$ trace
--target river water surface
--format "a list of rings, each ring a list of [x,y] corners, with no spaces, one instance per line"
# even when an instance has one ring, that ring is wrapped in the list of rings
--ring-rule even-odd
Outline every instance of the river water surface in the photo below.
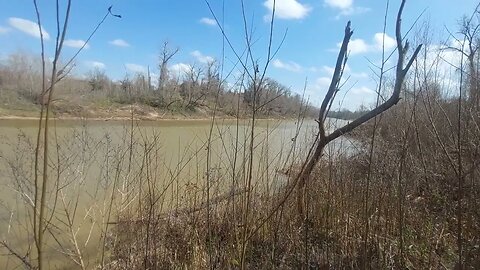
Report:
[[[256,191],[271,192],[289,180],[284,172],[302,159],[315,136],[316,124],[313,120],[300,121],[288,120],[258,120],[253,131],[254,139],[252,145],[250,140],[252,132],[251,123],[246,120],[217,120],[214,124],[209,120],[113,121],[71,120],[54,120],[51,125],[47,195],[47,219],[50,225],[46,237],[47,260],[51,269],[71,268],[82,261],[87,269],[99,264],[102,249],[108,236],[108,224],[114,223],[118,216],[132,215],[131,210],[142,201],[146,194],[154,193],[159,200],[158,207],[163,211],[185,208],[204,201],[207,186],[212,199],[230,190],[242,189],[251,171],[253,187]],[[38,124],[36,120],[0,120],[0,240],[12,250],[0,246],[0,269],[12,269],[21,265],[20,260],[11,255],[12,251],[21,256],[29,255],[34,258],[35,249],[32,232],[32,203],[34,196],[34,153]],[[345,149],[346,141],[340,141],[340,147]]]

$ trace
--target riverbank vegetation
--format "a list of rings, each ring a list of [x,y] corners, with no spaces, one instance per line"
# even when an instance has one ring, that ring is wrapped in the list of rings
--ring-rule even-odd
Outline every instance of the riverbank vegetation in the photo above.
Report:
[[[367,109],[365,108],[361,108],[355,111],[351,111],[347,109],[339,110],[335,111],[331,111],[328,113],[328,117],[337,119],[348,120],[353,120],[358,118],[367,112]]]
[[[185,72],[175,73],[162,66],[167,66],[170,60],[165,62],[162,57],[159,61],[160,76],[155,77],[149,73],[128,74],[121,80],[113,80],[108,77],[104,70],[96,68],[82,76],[68,76],[58,83],[55,101],[52,105],[53,112],[59,117],[96,118],[127,118],[131,115],[130,111],[133,105],[136,118],[152,120],[166,118],[209,118],[214,108],[219,116],[234,118],[237,114],[237,100],[240,99],[240,113],[243,118],[247,117],[252,104],[252,89],[244,89],[238,84],[229,85],[221,81],[220,75],[219,64],[214,61],[204,64],[194,64]],[[8,56],[0,65],[0,116],[37,116],[41,106],[41,92],[38,86],[41,82],[41,59],[25,52],[18,52]],[[302,96],[293,92],[287,87],[269,78],[263,81],[262,90],[262,95],[256,99],[257,105],[262,104],[258,112],[260,117],[281,118],[294,118],[302,104]],[[313,117],[315,108],[309,107],[308,112]],[[168,44],[164,44],[164,50],[168,50]],[[162,51],[161,55],[168,54]]]
[[[348,46],[353,33],[350,22],[346,26],[331,83],[313,124],[308,125],[309,103],[296,96],[283,98],[286,89],[266,77],[271,51],[270,45],[264,70],[260,68],[250,49],[246,59],[237,59],[244,68],[237,92],[227,92],[220,77],[203,82],[200,75],[176,85],[175,95],[184,110],[209,106],[212,121],[201,143],[180,154],[174,165],[165,166],[171,153],[163,152],[161,131],[140,129],[133,117],[137,112],[130,106],[131,119],[122,134],[106,135],[100,140],[91,138],[86,127],[72,137],[73,147],[55,133],[55,121],[49,118],[49,108],[55,106],[54,83],[48,87],[44,79],[42,92],[29,101],[40,100],[41,115],[36,140],[31,141],[20,135],[14,158],[4,160],[24,214],[18,217],[12,209],[8,226],[9,230],[0,243],[9,257],[8,263],[34,269],[48,268],[44,258],[53,258],[54,253],[70,266],[82,269],[426,269],[480,269],[480,156],[479,33],[480,17],[478,8],[462,20],[459,31],[449,36],[447,44],[440,46],[432,44],[427,25],[412,26],[417,32],[410,42],[403,36],[401,19],[406,0],[401,0],[396,18],[396,50],[389,55],[384,49],[381,64],[376,66],[377,97],[375,106],[362,110],[352,121],[335,123],[327,118],[337,94],[341,91],[343,71],[348,60]],[[274,148],[277,126],[260,126],[258,118],[269,113],[281,115],[288,112],[296,117],[293,133]],[[155,95],[162,91],[146,93],[151,99],[143,104],[168,108],[168,101]],[[218,121],[222,113],[233,116],[234,124],[224,128]],[[447,62],[455,70],[447,75],[445,71],[445,52],[458,62]],[[26,245],[16,246],[14,236],[27,235]],[[97,184],[93,190],[88,190],[84,183],[93,178]],[[388,68],[387,64],[395,52],[395,68]],[[133,105],[131,92],[120,90],[125,96]],[[56,56],[51,81],[56,82]],[[159,90],[171,83],[160,79]],[[88,170],[93,166],[100,166],[93,176]],[[246,48],[252,47],[246,30]],[[97,88],[88,93],[109,93]],[[274,24],[275,7],[272,12],[271,32]]]

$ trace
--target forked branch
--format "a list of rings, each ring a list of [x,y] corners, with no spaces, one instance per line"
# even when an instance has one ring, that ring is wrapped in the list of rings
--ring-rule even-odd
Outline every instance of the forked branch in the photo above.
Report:
[[[317,134],[315,142],[310,149],[306,159],[302,165],[300,171],[279,202],[269,214],[266,218],[262,220],[256,228],[252,230],[251,237],[256,232],[278,211],[291,195],[296,187],[298,191],[297,203],[299,215],[301,220],[305,220],[305,189],[311,174],[315,166],[318,162],[326,145],[341,136],[353,130],[373,118],[379,115],[399,102],[401,90],[407,73],[411,67],[423,45],[418,46],[409,60],[406,65],[404,64],[409,45],[408,40],[404,45],[401,29],[402,15],[406,0],[402,0],[397,16],[396,23],[396,39],[398,56],[394,88],[392,94],[386,101],[357,119],[327,135],[325,132],[325,120],[328,113],[328,105],[333,102],[341,77],[343,68],[346,60],[350,39],[353,34],[350,27],[350,21],[346,25],[344,37],[330,85],[326,95],[322,103],[317,121],[319,125],[319,130]]]
[[[405,6],[406,0],[402,0],[397,16],[396,23],[396,37],[398,56],[394,88],[390,98],[375,108],[355,120],[327,135],[325,133],[325,119],[327,105],[333,102],[341,76],[341,72],[347,55],[348,44],[353,33],[350,29],[350,22],[347,23],[344,39],[338,57],[333,77],[328,91],[322,103],[318,120],[319,126],[318,142],[317,142],[313,156],[309,157],[306,164],[298,177],[299,181],[298,186],[299,190],[298,197],[298,210],[301,218],[304,219],[305,215],[305,203],[304,194],[306,185],[311,173],[321,156],[326,145],[344,134],[350,132],[359,126],[382,113],[398,103],[403,84],[407,73],[421,49],[422,45],[418,46],[404,67],[404,63],[409,46],[408,40],[403,45],[403,40],[401,32],[401,17]]]
[[[401,32],[401,18],[406,0],[402,0],[402,2],[397,16],[396,25],[396,37],[398,56],[394,88],[392,94],[389,99],[372,110],[346,125],[336,130],[327,136],[326,137],[326,144],[332,141],[346,133],[350,132],[359,126],[390,108],[398,103],[400,99],[400,94],[407,73],[411,67],[422,47],[422,44],[418,45],[412,56],[408,61],[404,68],[404,64],[409,45],[408,40],[403,45],[403,40]]]

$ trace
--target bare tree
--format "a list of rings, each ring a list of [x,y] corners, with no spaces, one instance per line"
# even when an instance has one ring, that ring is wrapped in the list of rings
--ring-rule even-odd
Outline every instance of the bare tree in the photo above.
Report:
[[[168,64],[171,59],[179,52],[179,48],[178,47],[173,49],[169,47],[169,42],[165,40],[162,47],[162,51],[160,52],[159,67],[159,73],[158,90],[163,90],[163,89],[165,85],[168,80]]]
[[[326,145],[343,135],[349,132],[395,105],[399,102],[403,83],[407,73],[420,51],[422,45],[418,46],[405,66],[404,62],[409,48],[408,40],[404,45],[401,30],[401,18],[406,0],[402,0],[397,16],[396,23],[396,37],[398,56],[395,81],[393,91],[391,95],[386,101],[357,119],[327,135],[325,127],[326,118],[331,105],[332,104],[339,89],[341,79],[348,57],[348,45],[353,34],[350,21],[347,24],[344,37],[330,85],[326,95],[321,105],[319,115],[317,120],[319,129],[316,137],[316,141],[313,153],[309,155],[308,159],[298,176],[298,210],[301,218],[305,219],[305,189],[311,173],[318,162]]]
[[[409,45],[408,41],[404,44],[401,32],[401,18],[406,0],[402,0],[397,16],[396,23],[396,39],[398,56],[394,88],[391,96],[378,106],[351,122],[327,135],[325,128],[327,115],[339,89],[341,79],[347,60],[348,45],[353,34],[350,21],[346,24],[344,37],[337,60],[332,79],[329,88],[321,106],[317,121],[318,125],[318,131],[315,137],[315,141],[308,151],[306,160],[302,165],[300,171],[293,180],[289,188],[286,190],[284,195],[264,219],[260,222],[256,226],[249,235],[252,236],[263,227],[263,225],[275,215],[283,206],[288,199],[293,193],[296,188],[298,192],[297,201],[297,208],[301,221],[305,220],[306,215],[305,210],[306,203],[305,198],[306,187],[313,169],[320,159],[326,146],[331,142],[351,131],[387,110],[398,103],[400,99],[400,95],[406,75],[421,49],[422,45],[418,46],[410,59],[405,66],[405,60]]]
[[[95,69],[89,72],[87,76],[88,76],[88,82],[90,86],[90,90],[93,91],[97,91],[106,90],[108,87],[110,83],[110,79],[108,77],[105,73],[105,71],[98,68],[95,68]]]
[[[205,95],[210,96],[213,94],[213,90],[217,89],[222,86],[221,85],[219,66],[217,62],[215,61],[209,61],[206,65],[204,78],[203,76],[202,81],[202,91]]]
[[[184,78],[184,82],[180,86],[180,93],[184,99],[186,108],[194,108],[198,103],[205,95],[201,90],[201,82],[200,78],[203,72],[202,68],[192,64],[186,72]]]
[[[464,41],[466,41],[466,49],[460,50],[460,52],[464,54],[467,60],[468,64],[468,80],[469,84],[468,88],[468,92],[470,103],[473,107],[478,109],[480,105],[480,98],[478,80],[477,54],[480,46],[479,44],[480,32],[480,23],[474,24],[473,18],[478,17],[478,5],[471,18],[463,18],[461,32]]]
[[[460,38],[456,38],[454,34],[450,33],[450,37],[453,38],[454,44],[447,45],[445,49],[455,51],[462,54],[466,59],[468,67],[467,73],[468,83],[469,84],[466,91],[471,106],[477,109],[480,105],[480,97],[478,81],[478,70],[477,63],[478,51],[480,47],[479,41],[480,37],[480,28],[479,15],[478,11],[480,6],[480,3],[475,9],[471,17],[464,16],[460,23]],[[454,63],[447,63],[452,65]],[[477,19],[475,23],[474,19]]]

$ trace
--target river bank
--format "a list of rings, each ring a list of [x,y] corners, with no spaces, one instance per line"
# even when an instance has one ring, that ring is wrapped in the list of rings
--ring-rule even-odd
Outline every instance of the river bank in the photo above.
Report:
[[[135,104],[116,108],[89,108],[85,109],[80,113],[76,113],[54,110],[52,114],[52,118],[63,120],[78,120],[101,121],[126,121],[131,119],[145,121],[186,121],[190,120],[209,121],[213,118],[213,111],[209,110],[201,110],[186,112],[181,112],[163,111],[139,104]],[[32,108],[32,110],[18,109],[10,109],[0,108],[0,120],[39,120],[40,110],[37,108]],[[256,119],[263,120],[295,120],[297,116],[293,115],[289,116],[284,116],[276,115],[272,116],[268,115],[262,115]],[[236,116],[217,111],[214,118],[229,120],[237,119]],[[239,119],[244,120],[252,118],[247,115],[240,115]]]

